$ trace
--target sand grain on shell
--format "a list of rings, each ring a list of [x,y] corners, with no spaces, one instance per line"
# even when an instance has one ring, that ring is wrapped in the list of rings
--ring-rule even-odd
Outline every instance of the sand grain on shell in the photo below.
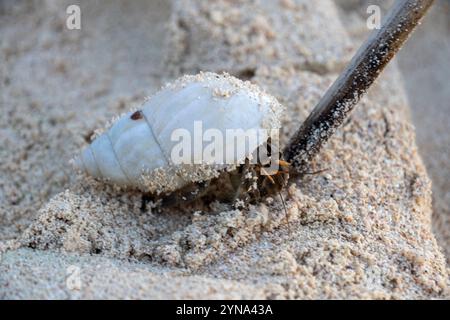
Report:
[[[407,117],[408,109],[396,68],[391,66],[344,125],[329,142],[312,165],[311,170],[328,169],[319,174],[292,181],[283,194],[288,203],[286,213],[278,198],[268,199],[247,211],[233,210],[217,201],[205,209],[200,202],[186,208],[140,211],[140,193],[124,193],[94,181],[77,179],[65,163],[86,142],[84,138],[113,115],[129,109],[135,102],[152,93],[141,88],[158,88],[158,80],[167,76],[162,66],[163,51],[155,51],[155,41],[169,40],[174,76],[204,70],[219,72],[224,68],[237,75],[243,75],[277,98],[287,109],[282,118],[282,137],[284,144],[337,75],[336,70],[347,61],[355,44],[350,41],[339,21],[336,8],[331,1],[320,1],[319,7],[312,6],[310,1],[257,1],[247,4],[240,10],[225,1],[202,2],[174,1],[172,12],[165,2],[120,2],[99,6],[91,2],[82,2],[88,23],[82,33],[61,32],[64,11],[58,16],[61,1],[47,1],[45,6],[34,3],[2,8],[2,14],[24,22],[14,25],[2,17],[0,25],[5,36],[1,51],[10,70],[4,95],[8,116],[3,127],[7,138],[5,157],[0,170],[8,175],[1,186],[10,200],[13,191],[22,196],[15,203],[2,201],[2,239],[17,239],[1,242],[0,297],[122,298],[444,298],[448,285],[448,275],[444,258],[431,231],[431,188],[414,141],[414,131]],[[66,286],[65,277],[68,266],[78,266],[82,272],[82,287],[75,292]],[[67,64],[66,74],[50,73],[55,56]],[[32,74],[25,75],[31,59],[42,59]],[[165,33],[160,27],[170,14],[171,33]],[[122,21],[120,29],[111,25],[111,14]],[[27,34],[29,29],[45,36],[37,41]],[[53,187],[44,194],[39,193],[41,185]],[[295,24],[298,34],[292,35],[289,23]],[[52,94],[45,90],[61,87],[61,92]],[[145,50],[136,50],[145,43],[153,43]],[[49,21],[49,9],[58,18]],[[19,169],[27,175],[11,175]],[[32,149],[31,157],[22,156]],[[40,144],[40,137],[45,137],[45,144]],[[134,21],[145,21],[139,27]],[[76,57],[68,54],[76,49]],[[72,103],[76,100],[76,113]]]

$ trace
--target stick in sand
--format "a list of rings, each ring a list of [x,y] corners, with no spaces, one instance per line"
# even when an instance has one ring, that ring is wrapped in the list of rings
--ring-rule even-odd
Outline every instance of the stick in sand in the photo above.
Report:
[[[307,167],[312,158],[318,153],[322,145],[328,140],[349,114],[354,107],[369,88],[381,72],[402,46],[432,4],[434,0],[397,0],[388,13],[382,27],[371,34],[352,59],[350,63],[328,90],[292,138],[284,152],[285,159],[290,162],[293,173],[301,174],[307,171]]]

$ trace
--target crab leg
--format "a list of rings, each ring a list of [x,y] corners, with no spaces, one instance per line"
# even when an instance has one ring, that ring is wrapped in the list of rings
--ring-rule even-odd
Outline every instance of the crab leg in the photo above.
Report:
[[[357,52],[349,64],[325,94],[291,140],[284,152],[284,158],[291,163],[292,171],[299,174],[306,171],[309,162],[319,151],[321,147],[344,121],[354,107],[369,88],[384,68],[395,55],[432,4],[434,0],[397,0],[388,13],[382,27],[378,30],[374,30],[366,41]]]

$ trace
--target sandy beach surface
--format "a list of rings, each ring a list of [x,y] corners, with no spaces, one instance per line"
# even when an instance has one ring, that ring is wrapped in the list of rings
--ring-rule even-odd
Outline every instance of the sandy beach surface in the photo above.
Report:
[[[101,128],[114,116],[138,106],[164,83],[184,74],[202,71],[227,72],[244,80],[249,80],[276,97],[287,109],[283,117],[282,140],[284,144],[352,56],[367,32],[364,26],[364,1],[320,0],[240,1],[238,6],[224,0],[203,2],[190,0],[158,1],[81,1],[82,30],[66,29],[66,9],[70,1],[0,1],[0,81],[1,85],[0,158],[0,299],[66,299],[117,298],[188,299],[323,299],[330,298],[447,299],[449,279],[445,253],[449,251],[449,149],[449,144],[448,63],[444,58],[449,49],[449,21],[440,13],[449,6],[441,1],[396,61],[390,65],[349,119],[321,151],[310,170],[327,170],[292,181],[283,193],[288,208],[285,212],[279,199],[272,197],[246,210],[236,210],[218,201],[207,206],[199,201],[185,207],[141,210],[141,193],[124,192],[75,174],[68,161],[89,142],[94,130]],[[428,68],[414,68],[418,61]],[[430,51],[420,56],[424,46]]]
[[[450,154],[450,87],[447,83],[450,70],[450,64],[448,60],[450,53],[450,3],[445,0],[440,0],[435,3],[421,25],[412,36],[398,55],[398,65],[401,72],[411,112],[411,118],[416,130],[416,142],[428,173],[432,181],[433,203],[433,216],[432,220],[433,230],[447,258],[447,264],[450,260],[450,164],[447,160]],[[366,9],[369,4],[378,4],[385,13],[393,1],[359,1],[337,0],[340,10],[341,18],[352,38],[362,40],[367,36],[368,31],[362,18],[367,16]]]

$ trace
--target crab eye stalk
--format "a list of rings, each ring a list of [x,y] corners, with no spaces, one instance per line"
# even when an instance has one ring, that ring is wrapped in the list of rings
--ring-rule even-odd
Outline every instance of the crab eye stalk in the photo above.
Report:
[[[325,94],[305,121],[294,135],[284,152],[285,159],[291,163],[291,170],[299,174],[307,171],[307,167],[312,158],[318,153],[321,147],[333,134],[342,123],[379,75],[384,68],[399,50],[432,4],[434,0],[398,0],[390,10],[380,30],[374,30],[355,55],[349,64]]]

